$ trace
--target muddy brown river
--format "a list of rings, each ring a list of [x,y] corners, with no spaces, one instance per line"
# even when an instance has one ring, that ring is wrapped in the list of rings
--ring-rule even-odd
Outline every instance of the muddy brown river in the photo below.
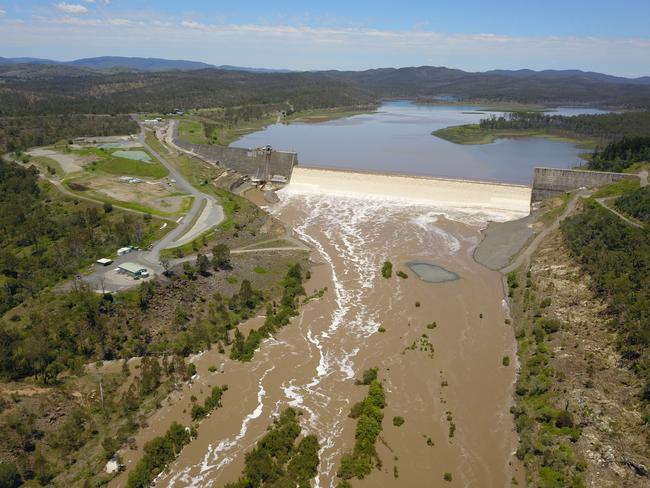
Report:
[[[302,410],[302,431],[317,434],[321,445],[319,472],[313,486],[331,488],[338,482],[336,474],[341,454],[353,447],[355,421],[347,417],[351,406],[365,396],[368,388],[354,384],[365,368],[377,366],[385,387],[387,404],[381,437],[376,446],[383,465],[364,480],[351,480],[354,487],[394,486],[407,487],[461,486],[466,487],[509,487],[514,475],[524,485],[514,454],[517,441],[509,411],[516,368],[515,342],[511,327],[505,324],[506,313],[500,275],[477,264],[471,254],[480,238],[480,229],[492,216],[488,213],[444,210],[404,203],[286,192],[271,211],[313,247],[312,277],[306,284],[307,293],[326,287],[324,296],[305,305],[295,319],[272,339],[266,340],[250,363],[233,362],[213,349],[194,358],[199,377],[170,397],[136,438],[138,446],[165,431],[173,420],[190,425],[191,394],[201,403],[213,385],[228,384],[230,389],[223,395],[223,406],[200,423],[198,438],[188,445],[155,485],[170,487],[219,487],[238,478],[242,471],[245,452],[264,434],[273,416],[289,405]],[[407,267],[407,262],[432,263],[460,276],[458,280],[441,283],[426,283]],[[409,278],[382,278],[380,269],[385,259],[393,262],[394,270],[404,270]],[[122,453],[128,470],[140,456],[140,450]],[[124,486],[128,471],[113,481],[112,486]],[[401,427],[393,426],[394,415],[406,419]],[[258,317],[245,327],[260,326],[264,318]],[[452,483],[443,482],[444,472],[452,473]],[[513,359],[508,367],[501,365],[504,355]],[[450,438],[450,423],[456,426]],[[218,372],[207,372],[214,364]]]

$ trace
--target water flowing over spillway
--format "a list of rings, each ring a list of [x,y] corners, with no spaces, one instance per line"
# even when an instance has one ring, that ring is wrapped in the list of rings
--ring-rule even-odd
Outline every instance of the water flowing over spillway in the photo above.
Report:
[[[476,264],[470,255],[488,218],[508,219],[503,210],[442,208],[388,199],[383,200],[300,192],[290,185],[270,211],[312,246],[312,278],[306,282],[307,295],[326,287],[323,297],[303,306],[298,317],[271,339],[265,341],[250,363],[231,362],[215,351],[208,351],[196,358],[198,375],[194,387],[204,391],[217,384],[229,384],[222,407],[200,424],[198,438],[184,449],[167,474],[160,477],[156,486],[220,486],[237,479],[242,470],[244,455],[265,432],[273,416],[289,405],[301,410],[303,430],[317,435],[321,446],[319,471],[314,484],[318,487],[335,487],[341,455],[354,445],[355,421],[347,417],[351,406],[365,396],[365,388],[354,384],[365,368],[377,366],[388,396],[381,441],[376,446],[384,466],[362,481],[354,480],[353,486],[421,486],[425,481],[442,480],[442,473],[449,471],[465,486],[506,487],[512,478],[511,454],[516,446],[509,409],[515,370],[501,366],[502,355],[515,355],[512,331],[505,327],[500,276]],[[412,261],[430,261],[462,276],[462,280],[444,283],[422,283],[405,265]],[[385,260],[393,261],[394,269],[408,272],[409,278],[382,278],[381,267]],[[167,421],[190,404],[183,398],[161,420]],[[208,373],[207,366],[226,361],[225,373]],[[394,427],[390,419],[397,414],[407,421],[401,428]],[[450,416],[457,427],[450,438]],[[399,479],[394,478],[393,465],[399,466]],[[432,329],[425,326],[434,321],[438,324]]]

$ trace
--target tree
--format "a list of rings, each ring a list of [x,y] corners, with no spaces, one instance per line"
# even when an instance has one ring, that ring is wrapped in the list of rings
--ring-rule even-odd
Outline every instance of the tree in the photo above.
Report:
[[[204,254],[200,253],[197,256],[196,263],[196,267],[201,275],[203,276],[207,276],[211,273],[209,273],[209,268],[210,262],[208,258]]]
[[[215,270],[226,269],[230,269],[230,250],[228,246],[224,243],[220,243],[213,247],[212,252],[212,264]]]
[[[112,204],[109,202],[104,202],[103,207],[105,213],[109,213],[112,212],[113,208]]]

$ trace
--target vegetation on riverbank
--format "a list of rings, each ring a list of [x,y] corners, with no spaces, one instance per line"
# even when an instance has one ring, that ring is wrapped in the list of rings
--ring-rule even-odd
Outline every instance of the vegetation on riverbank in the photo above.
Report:
[[[368,393],[365,399],[353,405],[349,416],[357,420],[355,435],[355,444],[352,451],[343,454],[337,476],[344,480],[337,486],[344,487],[349,485],[348,480],[354,478],[362,479],[369,474],[375,466],[381,469],[381,462],[375,448],[375,443],[382,429],[383,411],[385,404],[385,396],[383,386],[377,378],[377,368],[365,371],[363,380],[358,384],[369,385]]]
[[[146,423],[145,418],[173,388],[176,383],[187,381],[195,370],[180,357],[165,356],[161,358],[145,358],[122,364],[121,368],[100,365],[92,366],[67,376],[56,385],[44,387],[28,383],[14,383],[0,384],[0,434],[4,440],[0,447],[0,463],[13,468],[23,482],[31,486],[83,486],[86,482],[95,487],[105,483],[113,476],[105,472],[104,467],[109,458],[121,462],[115,452],[127,445],[134,447],[133,434]]]
[[[433,131],[432,135],[456,144],[471,145],[477,145],[492,144],[496,139],[515,138],[539,137],[554,141],[574,144],[578,147],[584,149],[594,149],[596,142],[589,139],[575,138],[557,135],[542,129],[490,129],[481,127],[479,124],[469,124],[467,125],[453,126]]]
[[[358,115],[371,112],[376,110],[376,105],[346,106],[330,108],[307,109],[299,111],[294,111],[291,104],[255,104],[251,105],[222,108],[206,108],[193,111],[183,117],[178,123],[178,135],[181,140],[196,144],[213,144],[227,146],[246,134],[255,132],[275,123],[289,123],[296,122],[315,123]]]
[[[623,358],[645,383],[641,398],[650,404],[650,354],[648,347],[650,340],[650,309],[647,305],[650,301],[650,244],[648,229],[639,229],[628,224],[615,215],[594,202],[587,202],[583,212],[563,222],[561,227],[571,251],[594,281],[596,294],[606,300],[609,311],[616,319],[612,325],[619,336],[619,349]],[[645,207],[650,201],[646,198],[638,201],[634,192],[631,196],[623,197],[623,204],[634,205],[634,211],[647,215],[650,209]]]
[[[246,454],[243,475],[235,482],[226,484],[225,488],[291,487],[304,488],[310,488],[312,479],[317,475],[320,446],[316,435],[306,435],[299,440],[302,430],[298,421],[300,413],[292,408],[287,408],[275,419],[270,429],[257,443],[255,448]]]
[[[648,419],[650,415],[650,360],[648,356],[650,281],[648,230],[634,227],[593,200],[586,200],[578,206],[578,213],[562,222],[560,230],[547,237],[532,260],[531,267],[508,274],[507,280],[518,345],[520,367],[516,387],[516,404],[512,411],[520,438],[517,454],[526,467],[529,484],[546,488],[633,485],[643,473],[639,468],[648,462]],[[650,213],[650,201],[646,197],[646,189],[627,190],[619,199],[622,212],[641,217]],[[608,461],[609,452],[616,452],[616,458]],[[624,446],[619,442],[621,434],[627,439]],[[618,429],[614,434],[609,426],[616,424]]]
[[[246,338],[236,329],[235,335],[230,354],[231,359],[242,361],[250,361],[262,340],[270,336],[279,329],[288,324],[291,318],[297,314],[300,296],[305,296],[305,291],[303,285],[303,278],[301,266],[298,263],[289,268],[282,284],[284,290],[279,304],[271,303],[267,303],[267,308],[265,322],[260,328],[251,330]]]
[[[482,119],[479,124],[472,124],[449,127],[434,131],[433,135],[458,144],[488,144],[499,138],[532,137],[542,137],[554,140],[576,144],[579,148],[594,150],[598,145],[625,138],[640,138],[650,133],[650,111],[612,113],[592,115],[563,116],[529,112],[516,112],[497,117],[493,116]],[[611,153],[603,158],[610,160]]]
[[[146,443],[144,447],[144,455],[137,464],[133,471],[129,475],[127,483],[127,488],[148,488],[155,477],[164,470],[166,466],[178,456],[185,445],[189,443],[191,438],[197,434],[175,422],[174,422],[163,436],[157,437]]]
[[[650,161],[650,136],[646,137],[625,137],[618,141],[612,142],[600,150],[595,150],[588,164],[588,168],[592,170],[614,172],[622,172],[641,162],[646,162]],[[650,133],[650,126],[647,132]]]
[[[195,421],[203,419],[211,413],[215,409],[221,407],[221,399],[223,395],[228,389],[227,385],[213,387],[211,393],[205,400],[203,405],[199,405],[197,404],[193,405],[191,412],[192,419]]]

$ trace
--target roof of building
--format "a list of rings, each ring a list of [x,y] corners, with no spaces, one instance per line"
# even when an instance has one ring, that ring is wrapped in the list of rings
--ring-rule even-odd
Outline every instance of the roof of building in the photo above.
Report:
[[[147,268],[141,265],[134,263],[130,262],[121,263],[118,267],[123,270],[134,274],[137,274],[147,270]]]
[[[114,261],[112,259],[106,258],[101,258],[96,261],[96,262],[100,264],[110,264]]]

